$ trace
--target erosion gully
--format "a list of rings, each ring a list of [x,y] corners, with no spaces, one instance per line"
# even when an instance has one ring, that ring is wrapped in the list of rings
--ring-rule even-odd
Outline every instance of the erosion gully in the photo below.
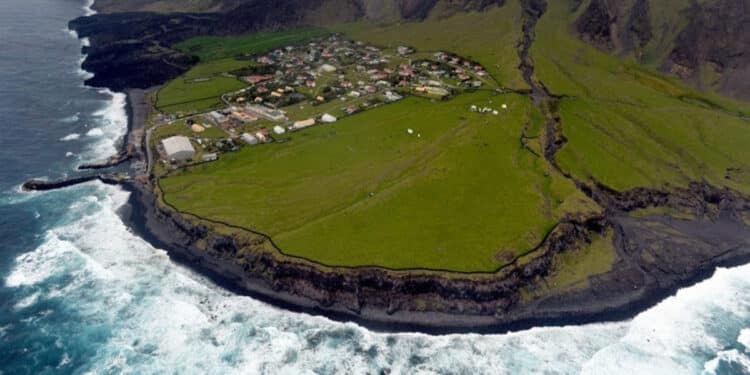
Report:
[[[553,94],[535,75],[535,64],[530,52],[535,39],[536,26],[547,10],[547,0],[521,0],[523,12],[522,37],[518,44],[519,68],[525,81],[531,89],[529,96],[545,118],[545,129],[542,135],[543,157],[559,174],[572,181],[577,188],[605,209],[601,217],[585,217],[562,219],[589,237],[594,232],[614,230],[614,245],[619,258],[616,268],[632,270],[641,275],[629,274],[634,289],[645,288],[650,284],[656,285],[655,295],[671,293],[679,287],[710,276],[716,267],[742,264],[750,260],[750,234],[747,214],[750,210],[750,198],[738,192],[714,186],[705,181],[694,181],[686,188],[675,188],[670,191],[646,188],[636,188],[621,192],[610,188],[593,178],[586,182],[579,180],[561,168],[554,157],[567,141],[563,133],[564,127],[558,109],[563,96]],[[664,215],[647,215],[640,218],[630,214],[635,210],[649,207],[664,207],[692,213],[693,220],[676,220]],[[601,225],[591,225],[592,220]]]

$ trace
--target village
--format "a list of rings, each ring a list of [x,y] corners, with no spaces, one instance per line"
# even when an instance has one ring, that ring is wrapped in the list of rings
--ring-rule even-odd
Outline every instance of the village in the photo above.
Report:
[[[389,51],[360,41],[347,40],[335,35],[296,46],[288,46],[258,55],[242,56],[249,61],[249,66],[231,73],[245,83],[247,87],[222,95],[223,108],[203,113],[192,113],[164,116],[164,121],[170,124],[179,124],[178,134],[162,139],[157,146],[164,166],[174,167],[192,162],[208,162],[217,160],[221,153],[238,150],[241,146],[288,141],[291,133],[317,125],[336,122],[341,118],[397,101],[411,95],[437,101],[446,100],[465,91],[484,89],[497,90],[497,84],[481,65],[466,58],[447,52],[419,52],[408,46],[399,46]],[[496,109],[472,106],[468,111],[498,114]]]

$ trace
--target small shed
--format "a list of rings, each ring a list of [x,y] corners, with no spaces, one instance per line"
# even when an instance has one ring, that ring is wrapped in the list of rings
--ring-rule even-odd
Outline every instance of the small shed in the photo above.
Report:
[[[293,128],[296,129],[300,129],[305,128],[311,126],[315,124],[315,120],[312,118],[310,118],[305,120],[297,121],[293,124]]]
[[[195,150],[187,137],[183,136],[172,136],[161,141],[168,159],[179,161],[189,160],[194,156]]]

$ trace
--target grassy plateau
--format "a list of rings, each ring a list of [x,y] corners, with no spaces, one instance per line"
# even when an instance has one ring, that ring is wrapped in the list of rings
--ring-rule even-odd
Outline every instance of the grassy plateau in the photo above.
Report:
[[[292,141],[242,150],[225,156],[219,162],[196,167],[161,180],[166,202],[179,208],[204,217],[247,227],[270,235],[285,253],[309,258],[331,265],[379,265],[394,268],[427,268],[466,271],[491,271],[537,245],[563,213],[563,202],[570,208],[587,203],[569,182],[549,172],[539,158],[520,146],[518,135],[535,110],[530,101],[521,95],[465,94],[447,102],[434,102],[414,97],[329,124],[293,134]],[[469,112],[470,104],[498,106],[506,102],[510,108],[499,116]]]
[[[533,249],[563,216],[600,210],[541,156],[544,118],[528,96],[495,93],[487,90],[459,95],[445,102],[413,97],[289,135],[287,142],[248,147],[222,156],[219,161],[179,170],[159,180],[166,202],[184,212],[269,234],[283,252],[329,265],[350,266],[374,265],[398,269],[421,268],[471,272],[491,272]],[[630,56],[612,56],[579,40],[569,28],[585,6],[575,14],[566,3],[549,1],[547,13],[538,21],[532,52],[536,78],[560,98],[556,108],[567,141],[554,157],[562,172],[581,182],[597,181],[619,190],[648,187],[668,190],[701,180],[750,194],[750,106],[710,93],[698,92],[657,71],[654,64],[676,33],[665,33],[644,48],[647,59],[643,65]],[[517,45],[521,37],[521,8],[516,1],[481,13],[465,13],[446,18],[433,16],[420,23],[407,22],[388,26],[358,23],[335,26],[330,30],[390,48],[406,43],[424,53],[446,49],[482,63],[503,88],[528,89],[518,69]],[[161,89],[158,106],[167,112],[207,110],[220,104],[219,95],[243,87],[243,83],[224,74],[249,63],[233,58],[239,54],[273,48],[319,32],[316,28],[296,34],[259,34],[235,38],[197,38],[179,46],[201,57],[202,63]],[[616,260],[610,232],[584,246],[555,259],[555,271],[547,281],[551,289],[585,285],[590,275],[608,271]],[[497,116],[468,111],[470,104],[499,108],[503,102],[509,106]],[[325,108],[297,107],[291,114],[303,116],[337,107],[337,103]]]

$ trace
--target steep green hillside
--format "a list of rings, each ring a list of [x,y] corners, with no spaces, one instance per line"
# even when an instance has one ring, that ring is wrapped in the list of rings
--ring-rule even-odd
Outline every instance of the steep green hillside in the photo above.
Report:
[[[552,2],[537,26],[536,39],[532,48],[536,76],[554,94],[563,96],[559,108],[564,134],[568,141],[557,157],[561,167],[583,182],[593,178],[616,189],[623,190],[640,186],[658,188],[670,186],[684,186],[690,181],[705,180],[713,184],[750,192],[750,152],[746,146],[750,140],[750,123],[747,118],[750,108],[746,105],[712,95],[699,93],[672,79],[601,51],[579,40],[573,34],[559,32],[579,16],[561,3]]]
[[[342,32],[353,39],[364,40],[383,46],[395,46],[401,44],[413,46],[422,51],[450,51],[475,59],[488,69],[495,79],[502,85],[509,88],[518,89],[528,88],[522,78],[518,69],[519,61],[516,48],[522,34],[521,10],[519,2],[512,1],[500,8],[494,7],[483,12],[460,13],[451,17],[443,18],[433,17],[421,22],[412,22],[381,26],[363,22],[334,27],[333,30]]]

